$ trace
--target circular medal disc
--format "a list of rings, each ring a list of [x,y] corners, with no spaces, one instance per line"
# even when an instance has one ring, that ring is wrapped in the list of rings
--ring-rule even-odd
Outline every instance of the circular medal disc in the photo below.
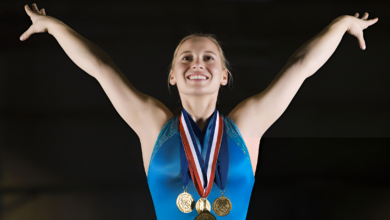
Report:
[[[219,196],[213,203],[212,208],[215,214],[219,216],[225,216],[229,214],[232,208],[232,204],[230,200],[227,197],[223,196]]]
[[[189,213],[194,209],[195,203],[195,202],[193,198],[190,194],[185,191],[186,192],[181,193],[177,198],[176,204],[177,204],[178,209],[184,213]]]
[[[195,220],[217,220],[215,216],[208,211],[206,210],[202,211],[198,216],[196,216]]]
[[[203,211],[205,210],[209,211],[211,210],[211,206],[209,201],[205,198],[200,198],[196,203],[196,209],[199,214]],[[206,207],[205,207],[204,203],[205,205],[204,199],[206,202]]]

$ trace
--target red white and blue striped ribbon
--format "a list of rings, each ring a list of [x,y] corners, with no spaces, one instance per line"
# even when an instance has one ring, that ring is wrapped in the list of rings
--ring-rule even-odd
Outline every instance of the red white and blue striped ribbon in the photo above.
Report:
[[[196,138],[188,118],[189,114],[183,109],[180,119],[180,132],[183,145],[188,162],[191,176],[198,194],[203,198],[206,198],[209,194],[211,190],[214,180],[215,174],[215,170],[219,152],[222,140],[223,130],[223,120],[221,115],[220,117],[218,110],[215,110],[211,123],[213,123],[210,138],[211,139],[208,144],[205,158],[202,158],[201,151],[201,147],[197,143]]]

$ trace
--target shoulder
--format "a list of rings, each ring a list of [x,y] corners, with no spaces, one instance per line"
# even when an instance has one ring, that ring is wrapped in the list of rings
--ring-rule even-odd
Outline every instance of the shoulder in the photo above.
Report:
[[[221,115],[224,121],[224,123],[226,134],[236,142],[239,143],[242,141],[242,135],[240,131],[235,122],[235,121],[228,116],[226,115]]]
[[[166,122],[163,126],[159,132],[159,134],[156,142],[156,146],[160,146],[164,144],[164,142],[168,139],[173,135],[178,132],[179,132],[179,116],[181,115],[177,114],[179,115],[175,115]]]

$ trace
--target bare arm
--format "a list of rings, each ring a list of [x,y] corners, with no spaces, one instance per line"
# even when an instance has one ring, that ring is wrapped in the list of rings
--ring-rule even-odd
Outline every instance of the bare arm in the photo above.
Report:
[[[151,132],[159,132],[163,126],[174,114],[162,103],[156,99],[140,92],[134,88],[119,68],[114,63],[107,63],[101,67],[97,74],[97,79],[100,84],[113,105],[119,114],[137,134],[141,140],[141,141],[151,139]]]
[[[355,17],[346,15],[338,17],[322,31],[299,48],[290,58],[285,66],[277,75],[266,89],[260,93],[248,98],[235,107],[228,115],[235,121],[243,136],[244,137],[261,137],[270,126],[283,114],[305,80],[305,79],[313,74],[326,62],[336,49],[342,37],[346,31],[351,34],[357,37],[362,50],[365,44],[362,33],[362,30],[375,23],[378,19],[366,20],[368,13],[361,19],[357,19],[358,13]]]
[[[53,22],[48,26],[49,31],[58,41],[68,55],[79,67],[92,76],[98,81],[118,113],[137,134],[140,138],[147,137],[152,129],[160,130],[167,120],[173,116],[170,110],[162,103],[156,99],[140,92],[133,86],[122,72],[114,63],[110,57],[101,49],[96,45],[80,35],[69,27],[62,23],[57,22]]]
[[[339,17],[335,19],[326,27],[319,33],[314,37],[302,45],[291,57],[292,60],[297,60],[301,64],[302,68],[301,73],[308,77],[312,75],[320,68],[321,68],[334,52],[339,44],[343,36],[346,32],[354,36],[358,39],[359,45],[362,50],[365,50],[365,42],[363,36],[363,30],[369,26],[377,22],[378,18],[367,20],[368,16],[367,12],[360,20],[358,17],[359,13],[356,13],[355,16],[345,15]]]
[[[113,105],[119,114],[138,135],[142,139],[143,137],[150,138],[150,133],[159,131],[167,120],[173,116],[169,109],[161,102],[151,97],[140,92],[133,86],[105,52],[95,44],[85,38],[59,20],[47,15],[44,10],[38,10],[36,4],[33,4],[33,11],[26,4],[25,9],[34,24],[21,36],[21,40],[26,40],[32,34],[37,33],[48,32],[55,37],[59,44],[74,63],[98,81],[104,90]]]
[[[150,135],[150,130],[160,130],[167,120],[173,116],[170,110],[164,104],[152,97],[140,92],[133,86],[122,72],[114,63],[112,59],[101,49],[95,44],[88,40],[63,23],[54,21],[48,24],[48,32],[54,36],[67,54],[79,67],[92,76],[98,81],[118,113],[137,134],[141,139]]]
[[[103,63],[112,62],[111,58],[100,48],[95,44],[79,34],[63,22],[51,16],[48,16],[43,8],[40,11],[34,2],[31,9],[27,4],[23,7],[33,23],[28,30],[23,33],[20,39],[22,41],[27,40],[32,34],[39,33],[43,33],[47,32],[54,37],[71,60],[79,67],[92,76],[96,78],[97,71]]]
[[[261,138],[268,129],[282,114],[287,108],[293,98],[307,77],[300,73],[301,69],[299,63],[295,62],[288,62],[276,76],[265,90],[244,100],[235,107],[228,115],[236,124],[244,138],[252,138],[256,137]]]
[[[49,20],[47,25],[49,34],[53,35],[60,45],[65,52],[74,63],[83,70],[90,75],[95,78],[99,68],[105,63],[112,60],[102,49],[95,44],[79,34],[71,28],[64,23],[56,19]]]

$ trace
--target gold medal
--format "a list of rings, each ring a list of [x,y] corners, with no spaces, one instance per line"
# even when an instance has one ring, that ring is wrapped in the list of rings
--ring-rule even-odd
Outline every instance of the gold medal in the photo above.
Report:
[[[209,211],[211,210],[211,206],[209,200],[208,202],[207,198],[200,198],[196,203],[196,209],[199,214],[203,211],[205,210]]]
[[[222,196],[218,197],[213,203],[212,208],[215,214],[219,216],[225,216],[229,214],[232,208],[232,204],[230,200],[222,194]]]
[[[194,209],[195,203],[193,198],[185,189],[184,192],[180,194],[177,198],[176,204],[177,204],[178,209],[184,213],[189,213]]]
[[[217,220],[216,217],[207,210],[202,211],[198,216],[196,216],[195,220]]]

